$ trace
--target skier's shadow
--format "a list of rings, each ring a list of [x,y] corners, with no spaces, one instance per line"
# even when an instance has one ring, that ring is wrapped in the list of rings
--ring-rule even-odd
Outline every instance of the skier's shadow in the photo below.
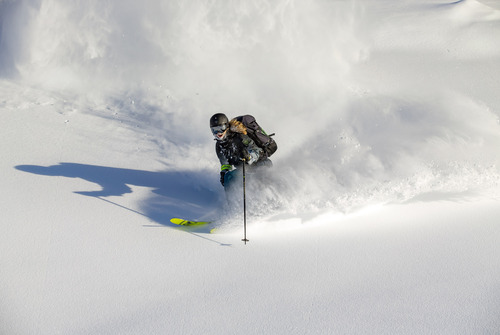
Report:
[[[21,165],[14,167],[21,171],[48,176],[60,176],[72,178],[80,178],[99,185],[102,189],[98,191],[78,191],[73,193],[99,198],[104,201],[145,216],[158,223],[164,225],[173,226],[169,220],[173,217],[183,217],[193,219],[202,219],[214,209],[220,199],[215,186],[206,182],[206,171],[193,172],[189,171],[183,172],[156,172],[81,164],[73,163],[61,163],[53,166]],[[128,208],[104,197],[119,196],[133,192],[129,185],[153,188],[153,196],[142,203],[140,208],[136,209]]]

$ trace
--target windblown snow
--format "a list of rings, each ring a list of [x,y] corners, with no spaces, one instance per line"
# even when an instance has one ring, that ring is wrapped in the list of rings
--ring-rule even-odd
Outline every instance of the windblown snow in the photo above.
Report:
[[[0,0],[0,100],[1,138],[0,334],[500,334],[500,7],[492,0],[385,0],[133,1]],[[248,185],[247,245],[243,244],[243,217],[229,210],[219,180],[219,166],[208,122],[211,115],[222,111],[231,117],[252,113],[268,133],[274,133],[278,146],[266,183]],[[209,234],[211,226],[194,229],[174,228],[169,219],[215,220],[216,232]]]

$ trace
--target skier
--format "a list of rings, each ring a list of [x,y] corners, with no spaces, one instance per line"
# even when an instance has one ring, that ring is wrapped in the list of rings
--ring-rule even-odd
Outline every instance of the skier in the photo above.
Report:
[[[210,127],[216,140],[216,152],[221,164],[220,179],[221,184],[225,187],[227,192],[231,185],[231,181],[235,176],[239,174],[239,168],[244,164],[248,164],[250,173],[260,167],[271,167],[272,163],[267,156],[263,149],[256,145],[254,141],[248,136],[246,128],[243,123],[233,118],[230,122],[225,114],[217,113],[210,118]]]

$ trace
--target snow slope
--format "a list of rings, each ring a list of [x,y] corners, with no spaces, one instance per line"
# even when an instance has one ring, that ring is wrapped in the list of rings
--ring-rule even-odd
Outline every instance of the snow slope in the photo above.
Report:
[[[500,334],[500,161],[500,43],[500,10],[488,0],[312,1],[123,1],[0,0],[0,117],[2,126],[0,269],[0,334]],[[279,207],[266,206],[249,193],[248,245],[244,245],[241,217],[227,217],[208,120],[213,113],[222,111],[231,116],[251,112],[268,131],[274,132],[279,146],[266,195],[279,198]],[[209,235],[207,228],[192,230],[172,227],[169,218],[217,219],[218,233]]]

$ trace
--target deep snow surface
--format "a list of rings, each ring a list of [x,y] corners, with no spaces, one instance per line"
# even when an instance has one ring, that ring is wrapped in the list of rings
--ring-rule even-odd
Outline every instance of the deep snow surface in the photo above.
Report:
[[[322,1],[123,1],[0,0],[0,117],[2,126],[0,260],[0,334],[500,334],[500,94],[500,9],[490,0]],[[252,112],[268,132],[276,132],[278,147],[270,182],[257,197],[254,184],[249,186],[248,245],[242,244],[242,217],[228,215],[207,119],[217,111],[233,116]],[[170,224],[169,218],[216,219],[217,232],[209,235],[208,228],[180,229]],[[273,207],[261,200],[272,199]]]

